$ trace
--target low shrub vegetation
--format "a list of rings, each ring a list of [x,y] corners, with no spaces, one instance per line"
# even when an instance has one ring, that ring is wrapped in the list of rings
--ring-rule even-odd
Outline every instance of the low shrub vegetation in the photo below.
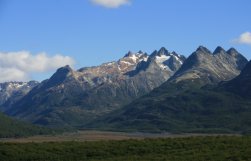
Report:
[[[239,137],[241,136],[208,136],[204,137],[196,137],[156,139],[133,140],[113,141],[66,142],[31,143],[0,143],[0,160],[3,161],[73,161],[84,161],[88,160],[97,161],[105,160],[112,161],[135,161],[155,161],[153,160],[159,161],[163,160],[168,161],[238,161],[246,161],[251,160],[251,137],[247,136]]]

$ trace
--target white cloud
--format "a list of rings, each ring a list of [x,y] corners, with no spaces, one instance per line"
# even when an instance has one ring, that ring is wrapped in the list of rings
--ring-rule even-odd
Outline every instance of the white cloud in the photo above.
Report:
[[[244,32],[246,33],[242,33],[239,37],[240,38],[235,39],[234,42],[236,43],[243,44],[247,44],[251,45],[251,32]]]
[[[123,5],[127,5],[130,4],[130,0],[91,0],[92,3],[93,1],[93,3],[104,7],[111,8],[117,8]]]
[[[28,80],[28,76],[27,73],[26,73],[23,71],[16,68],[6,68],[0,67],[0,82],[16,81],[26,81]]]
[[[35,55],[33,55],[29,52],[25,51],[22,51],[18,52],[8,52],[6,53],[0,52],[0,82],[13,81],[27,81],[32,73],[40,73],[52,71],[60,67],[67,65],[73,66],[74,65],[74,61],[71,57],[67,56],[57,55],[53,56],[49,56],[45,53],[39,53]]]

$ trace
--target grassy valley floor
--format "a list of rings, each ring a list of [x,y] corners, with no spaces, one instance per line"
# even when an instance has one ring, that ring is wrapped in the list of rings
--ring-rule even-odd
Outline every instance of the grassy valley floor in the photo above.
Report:
[[[42,142],[38,143],[30,142],[23,143],[5,142],[0,142],[0,160],[3,161],[84,161],[88,160],[97,161],[103,160],[114,161],[141,161],[151,161],[155,160],[158,161],[162,160],[169,161],[240,161],[247,161],[251,160],[251,136],[191,136],[189,137],[183,137],[135,139],[120,138],[123,140],[115,140],[105,139],[98,141],[74,141]]]

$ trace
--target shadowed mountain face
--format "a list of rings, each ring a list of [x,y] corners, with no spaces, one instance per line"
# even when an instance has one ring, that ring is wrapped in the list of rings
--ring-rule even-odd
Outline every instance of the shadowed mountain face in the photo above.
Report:
[[[188,58],[177,73],[165,83],[148,94],[137,99],[123,108],[98,119],[89,124],[88,127],[95,128],[118,129],[128,131],[146,131],[155,132],[164,131],[176,133],[183,132],[194,133],[198,132],[201,133],[251,133],[251,109],[250,92],[251,86],[250,82],[251,72],[251,61],[247,65],[245,58],[233,49],[226,52],[218,47],[214,53],[209,54],[208,50],[201,47]],[[246,65],[240,75],[229,81],[222,82],[218,85],[213,83],[219,81],[231,79],[244,67],[243,63]],[[224,63],[229,62],[229,64]]]
[[[17,102],[11,108],[6,111],[10,115],[39,124],[54,126],[79,126],[94,118],[117,109],[130,102],[134,99],[147,93],[160,85],[176,72],[183,63],[186,58],[174,52],[170,53],[164,48],[162,48],[158,51],[156,51],[149,55],[140,51],[137,53],[128,52],[125,56],[117,61],[106,63],[99,66],[82,68],[76,71],[67,66],[61,68],[49,79],[44,81],[30,91],[27,95]]]
[[[220,85],[223,89],[237,94],[240,95],[245,98],[250,99],[251,99],[251,63],[250,61],[242,71],[241,74],[232,80],[228,82],[224,82]]]

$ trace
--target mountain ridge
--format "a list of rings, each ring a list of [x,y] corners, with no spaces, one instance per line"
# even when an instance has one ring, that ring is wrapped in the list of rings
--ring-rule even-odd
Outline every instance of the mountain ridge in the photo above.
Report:
[[[11,107],[13,103],[17,102],[19,100],[23,97],[33,88],[39,84],[39,82],[35,81],[30,81],[28,82],[8,82],[0,83],[0,110],[3,111],[4,111]]]
[[[239,93],[245,93],[248,91],[236,90],[240,84],[246,84],[248,88],[249,77],[249,65],[247,59],[235,49],[231,48],[227,51],[221,47],[217,47],[213,52],[200,45],[187,59],[181,55],[174,52],[170,52],[164,48],[154,51],[151,55],[141,52],[135,53],[129,52],[123,57],[117,61],[104,63],[99,66],[81,68],[78,70],[74,70],[68,66],[60,68],[52,75],[50,79],[45,80],[35,87],[25,96],[14,104],[6,113],[15,117],[37,124],[46,125],[50,127],[55,127],[59,126],[64,127],[89,128],[102,129],[103,126],[107,129],[134,130],[138,131],[159,132],[163,131],[175,133],[178,132],[240,132],[249,131],[247,115],[249,115],[251,103]],[[248,81],[242,81],[246,77]]]
[[[194,81],[181,81],[175,82],[172,77],[166,82],[149,93],[141,97],[136,99],[129,104],[118,110],[97,119],[85,126],[85,128],[98,128],[108,130],[120,129],[122,131],[162,132],[179,133],[250,133],[251,129],[250,125],[251,121],[250,117],[251,109],[250,92],[247,93],[251,87],[250,80],[251,74],[251,62],[248,62],[239,76],[233,78],[229,80],[224,77],[215,83],[208,84],[208,81],[197,79],[191,79]],[[204,53],[198,53],[200,54],[210,55],[211,58],[213,54],[209,50],[203,47],[200,47],[196,50]],[[214,55],[229,54],[220,48],[217,48]],[[246,63],[245,58],[241,61],[234,59],[237,64],[236,69],[244,65],[239,63]],[[237,56],[242,57],[235,49],[235,53],[231,53],[234,58]],[[187,61],[195,60],[187,58],[183,65],[186,65]],[[249,97],[244,97],[245,93],[248,94]],[[208,61],[203,61],[206,63],[212,63]],[[194,69],[192,65],[189,69]],[[197,61],[192,63],[196,65]],[[243,88],[239,88],[241,84]],[[241,91],[246,88],[248,90]],[[176,77],[177,75],[172,76]]]
[[[203,46],[199,46],[196,51],[191,54],[186,60],[179,70],[178,70],[170,80],[174,82],[177,82],[185,80],[192,80],[199,79],[205,81],[200,85],[202,86],[206,84],[213,84],[221,82],[219,81],[224,81],[229,80],[240,74],[241,69],[247,64],[248,60],[236,50],[232,48],[230,49],[226,52],[223,48],[218,46],[213,53],[209,50]]]
[[[184,61],[185,57],[180,55],[168,52],[165,48],[161,48],[155,56],[155,51],[149,56],[141,51],[137,53],[128,52],[126,55],[117,61],[104,63],[99,66],[91,67],[85,67],[78,70],[73,70],[68,66],[60,68],[53,74],[51,78],[42,82],[34,88],[22,99],[14,104],[6,113],[12,116],[39,124],[53,125],[79,126],[81,123],[105,113],[109,112],[126,104],[138,97],[147,93],[167,80],[177,69]],[[173,57],[176,61],[165,63]],[[137,71],[135,75],[127,74],[133,71]],[[142,67],[140,64],[145,62],[146,66]],[[174,66],[169,68],[170,63]]]

